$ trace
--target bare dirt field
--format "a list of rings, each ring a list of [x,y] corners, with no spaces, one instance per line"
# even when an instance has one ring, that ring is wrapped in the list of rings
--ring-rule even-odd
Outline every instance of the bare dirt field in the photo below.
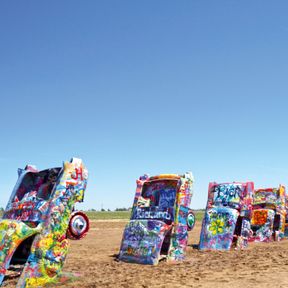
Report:
[[[80,241],[71,241],[71,246],[65,266],[64,273],[78,273],[78,278],[52,287],[164,287],[219,287],[223,288],[228,287],[242,287],[246,288],[253,287],[288,287],[288,240],[270,243],[251,243],[248,249],[241,251],[217,252],[200,252],[196,247],[199,241],[200,222],[190,234],[186,260],[178,264],[168,264],[161,261],[158,266],[149,266],[123,263],[115,261],[115,257],[118,253],[124,227],[127,221],[116,220],[112,221],[92,221],[91,229],[87,237]],[[9,279],[4,282],[4,287],[15,287],[17,279]]]

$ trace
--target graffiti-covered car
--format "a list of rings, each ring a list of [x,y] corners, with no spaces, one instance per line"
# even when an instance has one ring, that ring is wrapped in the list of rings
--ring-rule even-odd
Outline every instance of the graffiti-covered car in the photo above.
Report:
[[[285,222],[285,229],[284,236],[287,237],[288,237],[288,193],[286,193],[285,198],[285,209],[286,213]]]
[[[199,249],[202,250],[228,250],[232,247],[239,248],[247,247],[250,230],[250,221],[252,209],[252,197],[254,190],[254,182],[239,183],[235,182],[231,183],[223,183],[219,184],[215,182],[209,184],[207,205],[201,231]]]
[[[249,238],[250,241],[263,242],[268,242],[274,240],[278,241],[284,237],[285,229],[285,219],[286,213],[285,202],[285,187],[280,184],[279,188],[271,188],[259,189],[255,190],[253,197],[253,208],[251,222],[251,228],[253,232]]]
[[[193,229],[195,221],[195,217],[193,213],[189,208],[192,196],[193,178],[192,173],[186,173],[185,175],[167,174],[151,177],[147,175],[140,177],[137,181],[137,187],[131,214],[131,218],[124,231],[122,242],[119,255],[119,260],[133,263],[157,265],[160,259],[165,259],[168,261],[178,261],[184,258],[188,237],[188,231]]]
[[[68,242],[67,238],[76,239],[82,238],[87,232],[89,228],[89,221],[85,214],[81,212],[74,211],[74,205],[78,202],[83,202],[88,176],[88,172],[80,159],[74,158],[69,162],[65,162],[63,167],[47,169],[39,171],[33,166],[26,166],[26,168],[18,170],[18,179],[2,218],[0,221],[0,286],[8,269],[16,265],[24,266],[16,287],[42,287],[47,283],[51,283],[56,281],[61,272],[68,249]]]

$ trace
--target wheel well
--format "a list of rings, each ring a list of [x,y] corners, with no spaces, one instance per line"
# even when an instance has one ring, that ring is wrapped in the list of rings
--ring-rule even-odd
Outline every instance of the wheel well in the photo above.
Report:
[[[34,235],[27,238],[23,241],[18,246],[15,251],[10,262],[10,266],[11,265],[25,264],[26,263],[31,251],[31,247],[33,242],[36,235]]]
[[[172,229],[169,229],[165,234],[162,244],[161,249],[160,255],[168,255],[170,244],[171,243],[171,239]]]
[[[237,219],[237,222],[236,222],[234,235],[240,236],[241,235],[242,225],[243,217],[239,216]]]
[[[273,229],[275,231],[279,230],[280,228],[281,216],[280,214],[276,214],[274,218]]]

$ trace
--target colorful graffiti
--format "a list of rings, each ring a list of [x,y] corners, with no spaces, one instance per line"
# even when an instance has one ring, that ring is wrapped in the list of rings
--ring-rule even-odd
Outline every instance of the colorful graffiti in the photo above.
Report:
[[[233,240],[233,237],[237,220],[239,213],[237,210],[230,208],[215,207],[208,210],[205,214],[205,225],[201,228],[206,230],[203,230],[201,234],[200,247],[198,247],[202,250],[208,249],[215,250],[226,250],[230,249],[231,244]]]
[[[61,272],[68,250],[68,246],[67,231],[70,225],[74,225],[74,220],[71,221],[71,215],[75,217],[75,212],[73,213],[75,202],[83,202],[88,176],[88,172],[80,159],[73,158],[70,162],[65,162],[63,168],[57,168],[44,170],[39,172],[34,167],[28,166],[23,170],[19,170],[19,177],[11,196],[3,216],[3,220],[0,221],[0,244],[4,246],[0,253],[0,285],[9,266],[16,261],[12,255],[17,254],[23,262],[24,266],[22,273],[18,282],[17,287],[42,287],[44,284],[56,282]],[[89,225],[85,225],[78,224],[79,231],[82,232],[82,236],[88,231]]]
[[[255,190],[253,201],[253,211],[252,215],[251,224],[252,232],[249,238],[250,241],[268,242],[273,240],[280,240],[284,237],[285,233],[285,225],[286,209],[285,205],[286,201],[286,191],[284,186],[280,185],[279,188],[273,188],[259,189]]]
[[[137,180],[137,186],[130,221],[125,228],[119,254],[119,260],[127,262],[156,265],[163,257],[168,261],[178,261],[184,259],[188,238],[188,230],[193,228],[195,220],[194,216],[189,208],[192,195],[192,189],[194,180],[191,173],[187,173],[183,176],[171,174],[167,174],[151,177],[144,175]],[[188,215],[190,218],[188,228]]]
[[[250,231],[250,220],[252,208],[252,195],[254,190],[254,186],[253,182],[241,183],[228,183],[218,184],[214,182],[209,184],[207,206],[202,225],[199,248],[201,250],[227,250],[231,249],[232,245],[239,249],[245,248],[248,243],[248,239]]]
[[[270,209],[258,209],[253,211],[252,216],[251,222],[251,226],[253,233],[250,237],[250,241],[252,240],[262,242],[267,242],[272,240],[273,232],[273,224],[275,215],[275,211],[274,211]]]
[[[240,226],[240,231],[236,231],[237,234],[236,235],[237,238],[236,243],[236,249],[240,250],[241,249],[246,248],[248,245],[249,237],[251,233],[251,226],[250,219],[246,218],[240,218],[240,219],[242,222]]]
[[[251,224],[254,225],[262,225],[266,224],[268,216],[268,214],[269,210],[265,209],[261,209],[257,210],[254,210],[252,213],[252,217]]]
[[[216,206],[221,205],[225,206],[226,205],[233,206],[231,207],[235,206],[238,208],[240,201],[240,196],[242,193],[242,186],[233,184],[221,184],[223,185],[218,185],[214,186],[214,192],[213,190],[214,196],[214,205]]]
[[[285,210],[286,214],[285,221],[285,225],[284,236],[287,237],[288,237],[288,193],[286,193],[285,198]]]
[[[143,264],[154,264],[158,259],[158,252],[161,248],[165,235],[171,228],[171,226],[164,223],[164,222],[156,220],[141,220],[137,221],[133,220],[126,226],[123,236],[124,240],[122,244],[121,251],[122,251],[121,258],[128,259],[132,262],[137,262]]]

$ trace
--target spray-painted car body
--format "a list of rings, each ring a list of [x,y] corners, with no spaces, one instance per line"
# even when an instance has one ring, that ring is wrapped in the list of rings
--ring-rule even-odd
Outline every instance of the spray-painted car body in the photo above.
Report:
[[[273,239],[278,241],[284,237],[285,229],[285,218],[286,214],[285,203],[285,194],[286,194],[284,186],[280,185],[279,188],[271,188],[259,189],[255,190],[253,197],[253,208],[251,220],[251,228],[253,232],[249,238],[250,241],[263,242],[268,242],[273,240]]]
[[[250,220],[252,209],[252,197],[254,189],[254,182],[240,183],[223,183],[219,184],[215,182],[209,183],[207,205],[202,225],[199,248],[201,250],[230,250],[233,244],[237,248],[243,248],[247,246],[250,229]]]
[[[131,218],[124,231],[122,242],[119,255],[119,260],[127,262],[156,265],[160,259],[165,258],[169,261],[178,261],[184,258],[188,237],[188,231],[192,229],[195,221],[195,217],[192,211],[188,208],[191,202],[193,182],[194,182],[191,172],[184,175],[167,174],[151,177],[146,176],[140,177],[137,181],[137,187],[131,214]]]
[[[287,237],[288,237],[288,193],[286,193],[285,198],[285,209],[286,213],[285,222],[285,229],[284,236]]]
[[[83,201],[88,177],[88,172],[80,159],[74,158],[69,162],[65,162],[62,168],[56,168],[39,171],[34,166],[26,166],[26,168],[18,170],[18,179],[0,223],[0,286],[10,265],[23,264],[24,266],[22,273],[18,282],[17,287],[41,287],[47,283],[55,282],[61,271],[68,249],[67,233],[77,239],[81,238],[88,230],[90,222],[80,223],[79,215],[73,211],[75,203]]]

